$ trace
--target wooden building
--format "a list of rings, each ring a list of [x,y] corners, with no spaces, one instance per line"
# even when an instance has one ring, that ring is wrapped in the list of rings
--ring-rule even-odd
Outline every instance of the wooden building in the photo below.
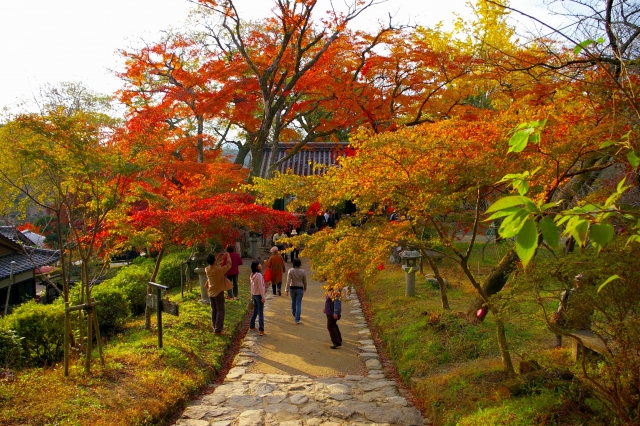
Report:
[[[290,158],[279,165],[276,170],[283,173],[290,169],[295,174],[301,176],[315,175],[323,173],[326,167],[331,167],[337,165],[337,158],[345,156],[348,148],[348,142],[310,142],[305,145],[296,153]],[[283,158],[292,151],[296,144],[292,143],[279,143],[275,156],[270,147],[265,148],[260,170],[260,177],[267,177],[270,166]],[[314,168],[314,165],[320,165],[320,168]]]
[[[9,293],[9,307],[14,306],[24,302],[36,296],[36,269],[56,263],[59,259],[59,251],[38,248],[23,234],[14,227],[1,226],[0,231],[0,305],[3,313],[7,299]],[[13,261],[13,285],[12,282],[12,263]]]

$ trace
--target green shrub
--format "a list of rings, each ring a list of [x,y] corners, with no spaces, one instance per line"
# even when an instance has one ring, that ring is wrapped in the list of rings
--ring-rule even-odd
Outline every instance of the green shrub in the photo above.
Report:
[[[41,305],[32,300],[17,307],[10,316],[6,319],[8,327],[16,332],[19,337],[23,338],[21,341],[26,363],[33,366],[45,366],[59,361],[63,354],[64,331],[64,306],[60,304]]]
[[[13,329],[3,328],[0,324],[0,368],[10,369],[19,367],[22,361],[22,352],[21,339]]]
[[[152,270],[154,265],[155,265],[155,261],[153,258],[149,258],[145,256],[142,256],[135,258],[132,263],[134,265],[144,265]]]
[[[124,326],[131,314],[129,301],[121,288],[105,285],[100,285],[93,288],[92,292],[92,296],[95,301],[99,301],[100,305],[96,307],[98,320],[101,333],[112,333],[121,330]]]
[[[119,287],[115,286],[110,286],[106,280],[105,282],[95,286],[91,290],[92,300],[101,302],[96,308],[100,332],[106,334],[115,332],[122,329],[131,315],[131,311],[130,304],[123,290]],[[85,302],[87,298],[81,297],[82,285],[79,283],[69,290],[69,296],[70,306],[75,306]],[[80,327],[86,327],[86,323],[79,323],[78,311],[70,313],[71,326],[77,336],[80,336]],[[62,306],[64,303],[62,298],[58,298],[55,303]],[[83,313],[82,318],[86,318]]]
[[[189,252],[185,250],[181,250],[176,252],[166,255],[161,262],[156,281],[161,284],[172,288],[180,285],[180,266],[189,256]]]
[[[137,315],[145,311],[147,287],[153,268],[153,263],[145,262],[139,265],[133,265],[121,268],[115,277],[103,282],[102,285],[109,287],[114,287],[121,290],[129,304],[130,311],[133,315]]]

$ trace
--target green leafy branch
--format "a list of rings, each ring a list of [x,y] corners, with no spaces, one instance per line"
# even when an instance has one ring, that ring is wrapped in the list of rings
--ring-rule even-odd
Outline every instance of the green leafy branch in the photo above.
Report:
[[[529,143],[538,144],[541,140],[541,134],[547,122],[547,118],[539,122],[535,120],[527,123],[522,123],[518,126],[516,128],[508,143],[509,145],[508,153],[514,152],[517,153],[523,151]]]
[[[640,157],[636,153],[633,145],[631,142],[631,137],[632,131],[630,131],[622,136],[620,141],[611,141],[611,140],[603,142],[600,146],[601,149],[607,148],[611,146],[617,146],[618,148],[616,155],[623,151],[627,152],[626,158],[630,165],[636,170],[640,164]]]
[[[574,47],[574,54],[578,55],[579,54],[585,49],[589,46],[595,44],[600,44],[604,43],[604,39],[601,37],[596,40],[590,39],[585,40],[578,44]]]
[[[542,204],[522,195],[514,195],[501,198],[488,209],[486,213],[491,214],[486,221],[504,218],[498,232],[505,238],[516,237],[516,251],[525,268],[534,255],[539,243],[539,235],[552,248],[558,248],[560,236],[573,237],[580,246],[585,246],[589,239],[598,252],[614,237],[614,229],[610,219],[614,215],[621,214],[615,203],[630,186],[624,186],[625,178],[618,185],[615,193],[611,194],[604,204],[589,203],[556,213],[548,211],[560,205],[561,201]],[[640,241],[640,234],[636,233],[628,241]],[[632,215],[622,213],[623,218],[636,220]],[[640,232],[640,220],[636,224],[635,229]]]
[[[517,190],[520,195],[524,196],[529,190],[530,186],[529,182],[536,172],[540,170],[541,166],[532,171],[526,171],[522,173],[516,174],[508,174],[503,177],[498,183],[508,183],[512,186],[514,190]]]
[[[547,210],[558,206],[558,203],[548,203],[540,205],[524,195],[514,195],[502,198],[488,208],[487,213],[493,213],[486,221],[502,218],[502,222],[498,231],[503,238],[511,238],[516,237],[516,253],[526,267],[534,255],[539,243],[539,233],[550,247],[557,247],[559,242],[559,229],[553,220],[548,217]]]
[[[503,218],[499,233],[505,238],[516,237],[516,252],[525,268],[534,256],[540,242],[545,241],[551,248],[556,248],[560,240],[560,235],[574,238],[581,246],[585,246],[589,240],[599,253],[612,239],[615,233],[611,219],[614,215],[635,223],[634,232],[627,240],[627,244],[634,242],[640,243],[640,220],[637,215],[626,213],[618,209],[616,204],[624,193],[632,186],[625,185],[626,177],[618,183],[615,192],[610,195],[604,204],[589,203],[551,214],[550,209],[559,206],[560,202],[541,204],[526,196],[529,189],[529,181],[540,168],[531,171],[506,175],[498,182],[510,184],[519,194],[505,197],[493,204],[486,213],[491,214],[486,221]],[[547,119],[522,123],[514,130],[509,142],[508,152],[520,152],[526,148],[529,143],[539,144]],[[604,149],[614,145],[619,147],[617,154],[626,151],[626,158],[635,171],[640,165],[640,158],[636,153],[631,142],[631,132],[627,132],[619,141],[605,141],[599,148]],[[588,40],[575,47],[576,54],[588,45],[603,42]],[[614,274],[599,286],[598,292],[611,282],[621,278]]]

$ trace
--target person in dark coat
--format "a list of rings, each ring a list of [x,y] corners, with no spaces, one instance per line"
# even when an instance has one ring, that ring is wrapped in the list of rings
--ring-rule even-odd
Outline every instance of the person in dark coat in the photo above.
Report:
[[[232,282],[233,288],[227,291],[227,297],[230,299],[238,299],[238,287],[239,265],[242,265],[243,263],[241,256],[236,252],[235,245],[228,245],[226,250],[229,254],[231,259],[231,267],[227,273],[226,272],[226,277]],[[223,267],[225,264],[223,260]]]
[[[317,228],[316,228],[315,224],[312,223],[307,231],[308,236],[309,235],[312,235],[316,233],[317,232]]]
[[[339,290],[332,290],[326,297],[325,302],[325,306],[323,310],[327,318],[327,328],[329,332],[332,343],[331,349],[336,349],[342,345],[342,337],[337,322],[341,317],[341,302],[340,298],[341,294]]]
[[[292,264],[294,260],[299,258],[300,248],[298,244],[297,243],[293,245],[292,244],[291,258]],[[294,237],[298,236],[298,232],[294,229],[292,229],[290,237]]]

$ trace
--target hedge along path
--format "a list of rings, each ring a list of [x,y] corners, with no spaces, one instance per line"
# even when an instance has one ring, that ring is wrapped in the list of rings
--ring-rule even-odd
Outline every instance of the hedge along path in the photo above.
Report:
[[[228,374],[221,385],[212,386],[213,392],[192,402],[175,425],[202,426],[252,426],[277,424],[303,426],[361,424],[418,425],[428,423],[414,407],[399,393],[394,381],[386,379],[355,291],[343,301],[342,318],[338,323],[343,337],[343,346],[333,351],[326,325],[326,315],[322,314],[325,298],[321,282],[308,279],[308,289],[303,297],[301,324],[295,324],[291,311],[291,299],[285,295],[283,283],[282,296],[273,295],[270,285],[267,289],[265,312],[265,336],[258,336],[257,331],[249,330]],[[241,291],[247,291],[248,276],[241,274]],[[308,278],[312,275],[307,258],[301,258]]]

